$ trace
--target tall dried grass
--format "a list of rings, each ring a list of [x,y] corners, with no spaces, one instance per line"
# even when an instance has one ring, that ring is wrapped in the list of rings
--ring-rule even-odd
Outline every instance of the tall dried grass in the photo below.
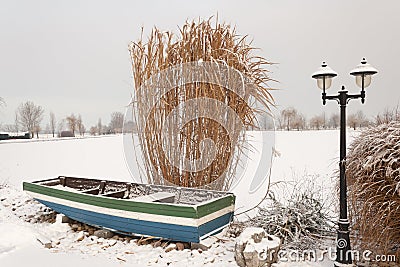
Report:
[[[368,249],[380,254],[396,254],[397,258],[400,259],[400,122],[393,122],[388,124],[384,124],[369,128],[365,130],[354,140],[349,149],[347,160],[348,164],[347,171],[347,177],[349,186],[350,214],[356,235],[355,242],[364,249]]]
[[[171,138],[176,138],[180,146],[184,151],[182,159],[196,160],[208,151],[202,151],[200,145],[201,140],[208,138],[215,142],[216,152],[215,160],[207,168],[194,172],[185,171],[171,164],[168,159],[175,151],[163,151],[161,128],[170,113],[182,103],[191,99],[203,97],[212,98],[222,102],[234,110],[241,120],[243,125],[251,127],[257,124],[254,113],[260,111],[254,106],[247,105],[250,97],[262,104],[264,110],[269,110],[274,103],[267,82],[271,81],[265,66],[271,64],[262,57],[253,55],[254,47],[243,37],[237,35],[234,29],[230,25],[211,19],[187,22],[180,28],[177,36],[170,31],[162,31],[157,28],[153,29],[147,40],[142,37],[136,42],[132,42],[129,47],[131,58],[134,83],[135,88],[134,95],[134,117],[139,130],[138,134],[148,181],[157,184],[171,184],[189,187],[206,187],[222,190],[227,190],[232,182],[232,177],[239,162],[235,156],[239,153],[243,153],[241,143],[243,136],[234,137],[230,136],[225,129],[214,120],[204,117],[189,122],[181,129],[173,130]],[[247,76],[255,86],[255,90],[248,91],[244,99],[240,97],[230,90],[219,85],[201,82],[195,82],[179,85],[161,97],[161,101],[152,104],[151,112],[147,117],[146,110],[150,104],[150,100],[146,99],[146,89],[143,85],[151,76],[154,82],[155,75],[159,72],[175,66],[191,62],[212,62],[225,65],[235,69]],[[181,78],[178,71],[174,78],[177,82]],[[175,118],[177,125],[181,118]],[[199,107],[205,109],[210,107]]]

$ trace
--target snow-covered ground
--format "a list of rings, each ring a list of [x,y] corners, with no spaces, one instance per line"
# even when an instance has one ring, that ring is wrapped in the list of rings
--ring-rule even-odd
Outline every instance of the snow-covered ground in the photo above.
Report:
[[[57,223],[33,223],[30,219],[46,209],[29,198],[22,190],[22,182],[54,177],[61,175],[101,178],[112,180],[132,181],[125,163],[121,135],[92,138],[33,140],[0,141],[0,267],[21,266],[51,266],[55,264],[59,267],[75,265],[80,266],[123,266],[127,264],[131,266],[208,266],[236,266],[234,258],[234,239],[227,238],[225,242],[217,242],[207,251],[188,250],[166,252],[161,248],[154,248],[149,245],[140,246],[132,241],[111,239],[107,240],[99,240],[81,232],[72,231],[68,224]],[[333,176],[337,167],[339,131],[321,131],[287,132],[276,132],[276,149],[279,155],[274,160],[271,177],[272,181],[288,181],[302,179],[305,175],[315,177],[317,183],[323,185],[328,195],[333,196],[332,188],[335,183]],[[332,262],[328,260],[324,262],[280,263],[276,266],[331,266]],[[53,248],[47,250],[36,239],[44,236],[53,242]],[[348,143],[355,133],[349,133]],[[7,184],[6,188],[1,188],[3,184]]]

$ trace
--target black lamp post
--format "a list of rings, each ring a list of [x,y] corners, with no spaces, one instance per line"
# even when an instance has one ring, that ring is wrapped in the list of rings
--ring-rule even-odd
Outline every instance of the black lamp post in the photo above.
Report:
[[[338,231],[336,245],[337,245],[335,266],[352,266],[352,257],[349,233],[349,224],[347,206],[347,186],[345,173],[346,171],[346,106],[351,99],[361,99],[361,103],[365,103],[365,88],[369,86],[371,82],[371,76],[377,73],[377,70],[367,63],[365,57],[356,68],[349,73],[356,77],[356,84],[361,88],[361,92],[358,94],[348,94],[343,85],[337,95],[327,95],[325,91],[331,86],[332,78],[337,76],[337,73],[327,66],[327,65],[324,61],[319,70],[312,74],[312,78],[316,79],[318,87],[322,90],[322,101],[324,106],[327,100],[336,100],[340,106],[340,160],[339,164],[340,174],[340,215],[338,223]]]

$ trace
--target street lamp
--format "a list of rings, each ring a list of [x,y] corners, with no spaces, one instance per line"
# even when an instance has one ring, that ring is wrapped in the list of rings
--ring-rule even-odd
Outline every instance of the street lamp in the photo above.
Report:
[[[365,103],[365,88],[369,86],[371,82],[371,76],[377,73],[377,70],[373,67],[363,58],[360,64],[349,73],[356,77],[356,84],[361,88],[361,92],[358,94],[348,94],[343,85],[337,95],[327,95],[326,91],[331,85],[332,78],[336,77],[337,73],[327,66],[327,65],[324,61],[319,69],[319,70],[312,74],[312,78],[316,79],[318,87],[322,90],[322,101],[324,106],[327,100],[336,100],[340,106],[340,160],[339,164],[340,174],[340,214],[338,224],[338,229],[336,247],[337,245],[335,266],[352,266],[352,260],[349,233],[349,224],[347,208],[347,188],[345,172],[346,170],[346,107],[348,102],[352,99],[356,99],[361,98],[361,102]]]

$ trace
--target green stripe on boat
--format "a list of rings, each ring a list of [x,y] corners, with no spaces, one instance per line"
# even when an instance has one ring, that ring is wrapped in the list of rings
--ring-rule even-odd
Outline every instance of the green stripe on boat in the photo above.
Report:
[[[150,203],[136,202],[130,200],[126,200],[103,197],[99,196],[87,195],[80,193],[70,192],[35,184],[24,182],[23,187],[24,190],[59,198],[86,204],[114,209],[121,210],[145,213],[180,217],[191,218],[196,218],[196,211],[194,207],[169,204]]]
[[[235,196],[233,195],[228,195],[224,197],[213,201],[208,203],[200,204],[197,208],[197,218],[202,217],[215,212],[229,206],[234,205],[235,201]]]
[[[36,193],[58,198],[101,207],[136,212],[160,215],[188,218],[199,218],[213,213],[226,207],[228,207],[234,204],[235,199],[234,195],[229,195],[203,204],[190,206],[181,204],[151,203],[136,202],[133,200],[125,200],[84,194],[76,192],[71,192],[49,187],[47,186],[24,182],[22,187],[26,191],[30,191]]]

